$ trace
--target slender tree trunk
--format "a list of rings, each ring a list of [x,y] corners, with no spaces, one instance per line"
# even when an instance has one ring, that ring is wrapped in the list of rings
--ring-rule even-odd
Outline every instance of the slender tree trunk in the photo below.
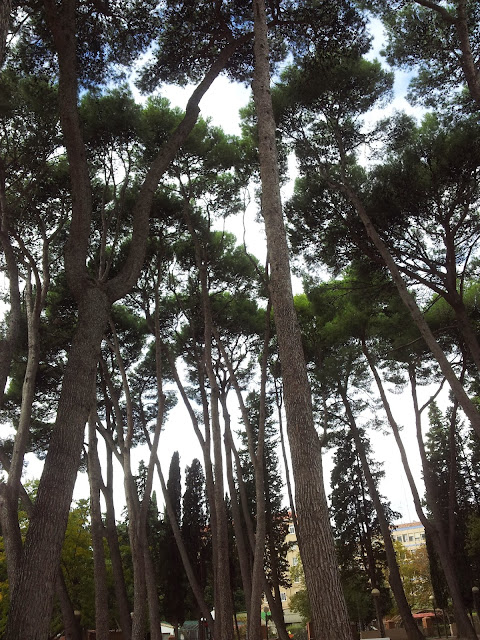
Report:
[[[284,392],[288,434],[291,448],[298,522],[297,534],[312,610],[315,637],[324,640],[337,640],[350,637],[349,619],[341,586],[323,483],[321,449],[313,419],[311,395],[303,352],[300,331],[294,308],[288,252],[280,194],[274,120],[270,90],[269,57],[264,0],[253,0],[255,39],[255,72],[253,90],[258,123],[260,167],[262,190],[262,212],[264,216],[271,273],[271,291],[284,383]]]
[[[377,385],[385,411],[399,450],[405,472],[407,477],[418,516],[424,527],[429,532],[446,577],[452,599],[460,637],[468,638],[474,640],[474,632],[462,601],[461,593],[456,575],[454,563],[448,552],[448,546],[438,524],[443,520],[436,507],[436,501],[431,499],[433,489],[428,462],[426,458],[421,430],[421,422],[416,395],[416,386],[412,380],[412,390],[417,432],[417,438],[421,457],[428,504],[433,515],[433,522],[427,519],[423,511],[421,501],[413,477],[397,423],[394,418],[381,380],[372,357],[364,340],[362,340],[362,349],[367,360]]]
[[[9,282],[9,298],[10,308],[7,320],[7,329],[5,337],[0,340],[0,407],[3,403],[5,388],[13,356],[19,340],[21,321],[21,305],[19,285],[19,275],[16,257],[10,240],[9,221],[9,211],[6,196],[5,171],[3,158],[0,158],[0,243],[4,254],[7,275]],[[10,1],[6,0],[0,8],[0,38],[2,31],[2,12],[9,11]],[[1,41],[0,43],[0,69],[1,67]]]
[[[436,482],[431,471],[431,467],[427,458],[423,441],[421,426],[421,414],[418,403],[414,365],[410,365],[409,370],[413,403],[414,407],[417,437],[421,459],[426,492],[427,503],[433,517],[433,522],[426,519],[419,504],[416,510],[430,537],[446,579],[452,602],[458,630],[458,637],[470,640],[475,640],[476,634],[464,604],[461,590],[457,575],[455,561],[450,552],[443,525],[443,517],[438,508],[438,503],[436,499]]]
[[[216,517],[216,547],[214,559],[216,567],[215,578],[215,626],[216,640],[233,640],[233,602],[231,596],[229,562],[228,527],[224,493],[222,442],[219,407],[220,392],[212,363],[212,347],[213,325],[209,297],[208,279],[206,267],[206,260],[190,215],[188,201],[184,207],[184,216],[195,246],[195,255],[201,289],[202,306],[204,322],[204,355],[203,362],[207,375],[210,388],[210,411],[214,464],[214,497]]]
[[[157,585],[154,566],[149,546],[147,541],[144,552],[144,558],[145,574],[148,602],[150,626],[150,632],[151,640],[162,640],[161,625],[161,620]]]
[[[101,477],[100,463],[98,457],[95,419],[96,413],[96,406],[92,406],[88,424],[88,469],[90,485],[90,498],[91,530],[93,551],[95,595],[95,607],[96,639],[101,640],[108,640],[109,634],[109,617],[108,598],[107,575],[103,540],[104,534],[100,503],[100,486],[102,482]],[[93,394],[94,402],[96,402],[96,394]]]
[[[59,569],[58,574],[57,587],[56,591],[60,605],[64,627],[65,640],[82,640],[82,631],[79,620],[75,615],[72,604],[65,581],[62,570]]]
[[[269,300],[265,316],[265,330],[261,363],[260,398],[259,424],[256,450],[253,430],[249,420],[239,384],[232,365],[223,346],[217,331],[213,330],[218,347],[227,366],[230,376],[230,380],[235,389],[240,407],[247,436],[249,454],[254,470],[256,505],[256,525],[251,595],[250,614],[248,621],[248,634],[249,640],[260,640],[261,626],[261,605],[263,585],[265,575],[264,568],[266,533],[267,525],[266,521],[267,507],[266,499],[267,489],[264,449],[266,410],[266,388],[267,370],[270,336],[270,322],[271,304]],[[221,396],[223,412],[229,424],[230,422],[225,397]]]
[[[241,516],[241,512],[237,497],[238,495],[234,480],[232,460],[232,437],[230,425],[230,418],[226,406],[226,400],[223,396],[221,400],[225,426],[225,453],[227,480],[229,488],[235,535],[235,541],[238,554],[241,575],[247,613],[247,619],[250,615],[251,599],[251,550],[242,525],[243,521]]]
[[[279,427],[279,432],[283,459],[284,463],[286,478],[287,492],[288,494],[292,520],[296,532],[297,529],[297,520],[292,488],[291,483],[289,465],[286,450],[283,426],[282,412],[281,389],[278,389],[276,378],[275,380],[275,394]]]
[[[134,595],[132,629],[132,640],[143,640],[147,629],[148,611],[148,598],[145,571],[145,548],[147,544],[146,533],[140,525],[139,510],[139,503],[136,484],[131,470],[130,451],[129,446],[126,446],[123,453],[124,477],[125,491],[129,521],[129,537],[133,569]]]
[[[442,372],[463,409],[476,433],[480,438],[480,414],[471,400],[457,377],[444,352],[436,340],[414,298],[407,289],[405,282],[387,247],[378,234],[359,197],[349,185],[343,185],[342,188],[354,206],[365,228],[368,235],[377,249],[389,271],[396,286],[402,301],[410,312],[412,318],[425,342],[436,359]]]
[[[14,591],[22,550],[22,543],[18,520],[18,507],[19,489],[23,468],[24,456],[28,445],[32,408],[35,392],[35,384],[39,361],[39,342],[38,323],[33,322],[31,309],[28,314],[28,349],[27,364],[22,389],[22,398],[20,415],[8,478],[6,485],[5,498],[0,514],[4,544],[7,561],[7,566],[10,590]]]
[[[6,50],[6,42],[8,34],[10,20],[11,6],[11,0],[3,0],[0,4],[0,70],[2,67],[4,62]]]
[[[457,18],[455,25],[459,41],[461,53],[462,53],[460,60],[462,68],[470,93],[476,104],[477,109],[480,110],[480,69],[476,66],[470,43],[470,36],[468,27],[467,4],[466,0],[459,0]]]
[[[345,389],[339,384],[338,389],[343,402],[349,425],[361,463],[370,496],[374,504],[383,538],[386,557],[389,570],[389,582],[397,604],[409,640],[423,640],[423,636],[414,619],[404,591],[391,536],[390,525],[386,519],[384,509],[374,480],[371,473],[363,442],[358,430],[356,422]],[[379,587],[373,581],[371,587]]]
[[[238,452],[234,444],[230,433],[230,440],[229,444],[234,456],[240,497],[244,520],[246,525],[247,535],[252,555],[255,547],[255,535],[252,521],[249,514],[248,503],[241,464]],[[280,640],[288,640],[289,638],[286,630],[282,607],[280,598],[276,599],[272,593],[271,588],[266,579],[265,574],[263,574],[263,590],[268,602],[277,631]]]
[[[103,491],[106,508],[106,533],[110,554],[116,601],[118,609],[120,623],[124,640],[131,640],[131,626],[130,607],[128,599],[118,538],[115,519],[115,512],[113,498],[113,475],[112,454],[111,450],[107,447],[107,484]]]
[[[6,554],[10,589],[14,591],[18,565],[22,551],[22,543],[18,520],[18,504],[25,454],[29,441],[32,410],[35,393],[36,378],[39,365],[40,353],[40,316],[44,307],[49,284],[49,264],[48,255],[49,251],[48,242],[44,239],[42,250],[42,263],[43,279],[33,258],[21,242],[21,248],[28,265],[24,295],[27,321],[27,337],[28,343],[26,368],[22,388],[22,396],[19,420],[17,427],[5,491],[5,499],[0,515]],[[14,271],[11,275],[18,277],[18,273]],[[32,286],[32,277],[37,285]]]

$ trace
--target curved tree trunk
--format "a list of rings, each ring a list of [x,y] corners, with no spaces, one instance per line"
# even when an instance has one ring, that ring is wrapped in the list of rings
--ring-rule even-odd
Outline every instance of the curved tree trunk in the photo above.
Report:
[[[342,189],[349,198],[356,210],[369,236],[382,258],[390,273],[399,293],[400,298],[409,311],[414,322],[418,328],[422,337],[439,364],[441,370],[459,403],[469,420],[478,437],[480,437],[480,414],[475,406],[465,391],[464,387],[458,379],[444,352],[436,340],[413,296],[408,290],[400,271],[388,249],[376,230],[360,198],[349,185],[343,185]]]

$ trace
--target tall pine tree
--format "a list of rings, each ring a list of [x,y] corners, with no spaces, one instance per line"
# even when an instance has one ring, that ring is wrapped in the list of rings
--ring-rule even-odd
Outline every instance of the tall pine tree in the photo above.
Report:
[[[185,491],[183,495],[182,535],[194,572],[199,583],[205,592],[211,560],[211,552],[210,535],[208,527],[208,517],[205,493],[205,477],[200,461],[195,458],[190,466],[185,467]],[[200,615],[197,602],[189,589],[185,601],[186,617],[190,619],[197,619]]]

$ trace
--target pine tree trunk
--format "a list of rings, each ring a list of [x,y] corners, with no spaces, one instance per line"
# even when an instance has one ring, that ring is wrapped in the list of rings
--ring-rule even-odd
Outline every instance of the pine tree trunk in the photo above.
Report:
[[[98,456],[95,417],[96,413],[96,406],[90,414],[88,425],[88,470],[90,485],[90,499],[91,529],[94,565],[95,605],[96,640],[108,640],[109,634],[109,617],[107,575],[105,560],[104,545],[104,530],[101,513],[100,498],[101,473]],[[93,398],[96,402],[96,394]]]
[[[9,301],[10,307],[8,316],[5,320],[7,324],[6,334],[0,341],[0,407],[3,403],[4,394],[14,352],[17,346],[20,334],[21,320],[21,305],[19,285],[19,277],[17,261],[10,239],[9,222],[9,211],[6,196],[5,171],[3,158],[0,158],[0,243],[3,251],[9,285]],[[0,35],[2,27],[2,13],[10,3],[6,1],[0,9]],[[1,67],[1,51],[0,53],[0,69]]]
[[[130,607],[128,599],[118,538],[115,519],[115,513],[113,497],[113,476],[112,453],[110,449],[107,449],[107,484],[105,488],[104,495],[106,510],[106,533],[110,554],[116,601],[118,609],[120,623],[124,640],[131,640],[131,624]]]
[[[8,34],[10,18],[11,6],[11,0],[3,0],[0,4],[0,69],[2,68],[5,57],[6,49],[6,42]]]
[[[390,273],[399,293],[400,298],[410,313],[412,318],[425,342],[436,359],[443,374],[476,433],[480,438],[480,414],[458,379],[444,352],[434,336],[414,298],[408,290],[405,282],[390,252],[376,230],[361,200],[349,185],[343,185],[342,189],[349,198],[356,210],[364,226],[366,231],[382,258]]]
[[[150,632],[151,640],[162,640],[161,627],[161,620],[157,587],[154,567],[148,543],[145,547],[145,553],[144,562],[149,612]]]
[[[237,497],[238,495],[234,480],[232,460],[232,436],[230,426],[230,421],[226,406],[226,398],[222,397],[222,406],[224,415],[225,429],[225,448],[226,470],[227,480],[229,488],[232,511],[236,545],[245,600],[247,615],[247,619],[250,615],[251,597],[251,554],[249,542],[246,535],[245,529],[242,525],[243,521],[241,516],[241,512]],[[237,482],[241,482],[244,480],[240,477]]]
[[[18,567],[22,553],[22,542],[18,519],[18,505],[22,474],[24,466],[24,457],[29,441],[33,402],[35,397],[35,388],[40,356],[40,314],[43,309],[48,285],[48,263],[44,260],[45,278],[40,287],[33,289],[28,273],[24,295],[24,304],[26,309],[27,323],[27,360],[22,389],[20,414],[18,422],[5,490],[5,499],[0,510],[0,517],[7,561],[9,588],[14,591]],[[45,244],[42,250],[45,256]]]
[[[255,32],[255,72],[253,90],[258,123],[260,167],[262,190],[262,212],[264,216],[271,273],[271,291],[284,383],[284,393],[288,435],[291,449],[298,523],[297,535],[312,609],[315,637],[319,640],[337,640],[350,638],[351,634],[347,610],[341,587],[323,482],[321,450],[313,419],[311,395],[303,352],[300,331],[293,303],[288,249],[281,205],[275,135],[275,127],[270,90],[269,59],[265,8],[263,0],[255,0],[253,4]]]
[[[65,640],[82,640],[82,631],[79,620],[75,615],[72,604],[61,568],[58,572],[57,588],[56,591],[60,605],[64,627]]]
[[[57,417],[38,490],[35,508],[26,537],[23,554],[18,571],[16,586],[12,594],[9,616],[4,640],[47,640],[54,592],[64,535],[83,442],[85,426],[92,403],[92,391],[103,332],[106,325],[109,305],[105,293],[93,287],[85,292],[79,310],[77,327],[65,372],[58,408]]]
[[[476,104],[477,110],[480,110],[480,73],[471,49],[468,22],[467,4],[466,0],[459,0],[457,18],[455,22],[455,26],[458,36],[461,53],[460,61],[462,68],[470,93]]]

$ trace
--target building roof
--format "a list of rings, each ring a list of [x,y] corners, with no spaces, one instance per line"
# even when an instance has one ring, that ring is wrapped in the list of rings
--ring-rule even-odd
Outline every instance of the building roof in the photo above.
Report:
[[[423,525],[419,522],[411,522],[409,523],[401,523],[393,526],[393,530],[416,528],[416,527],[423,528]]]

